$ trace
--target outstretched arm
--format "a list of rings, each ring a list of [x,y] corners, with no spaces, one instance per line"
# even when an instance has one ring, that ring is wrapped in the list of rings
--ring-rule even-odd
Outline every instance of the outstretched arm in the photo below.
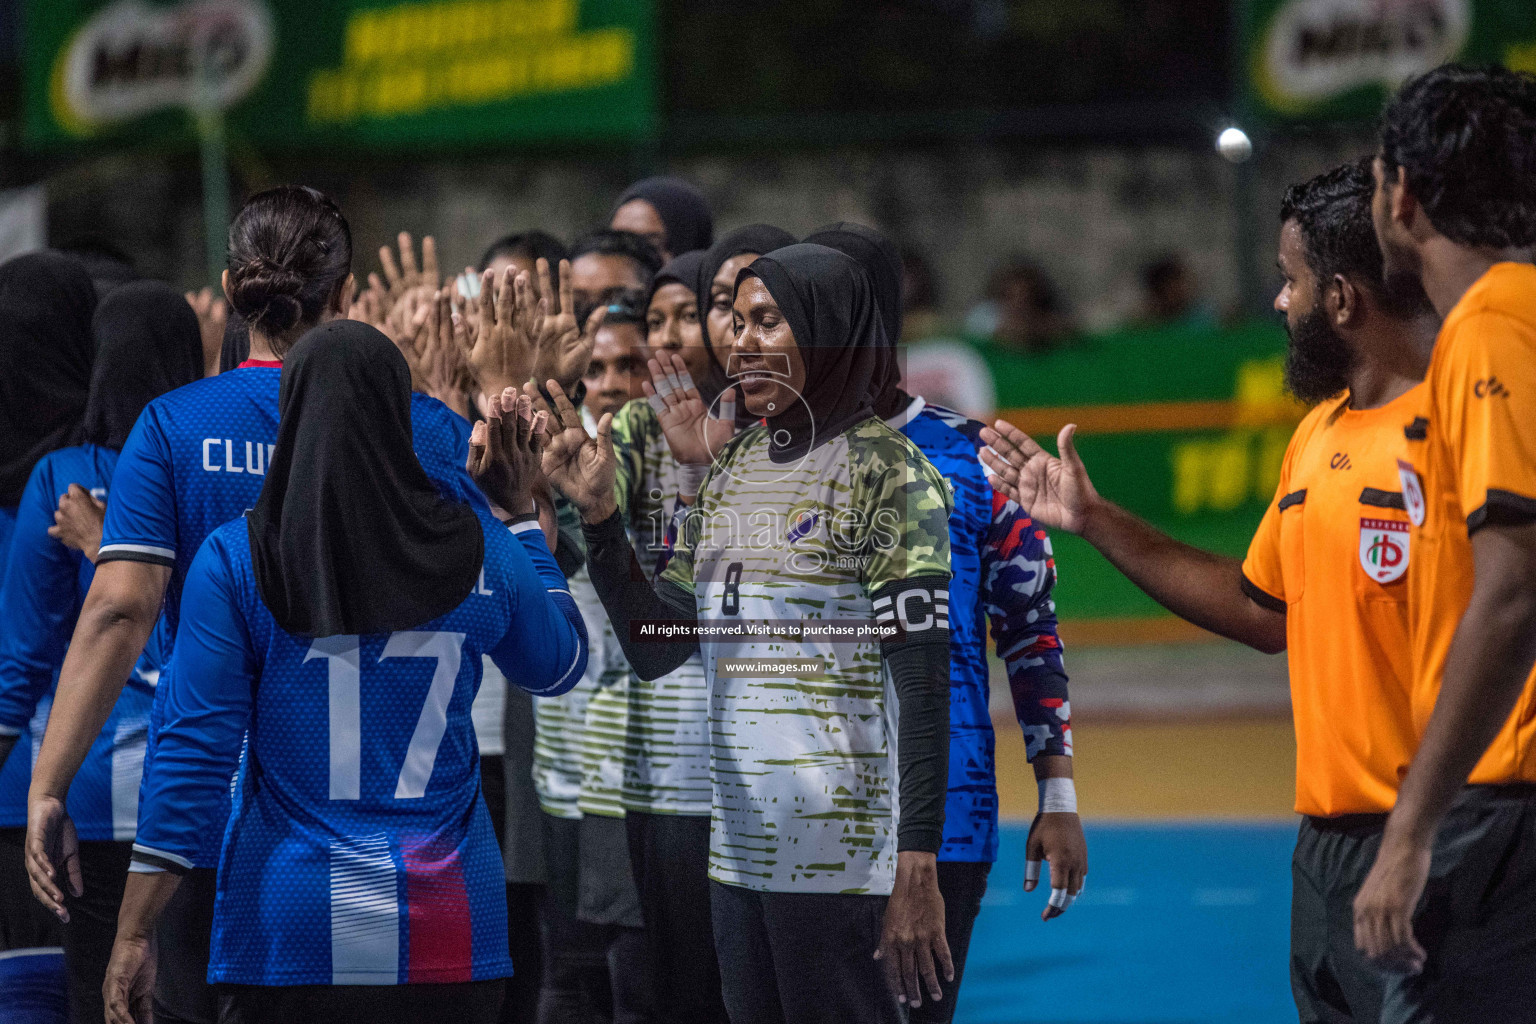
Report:
[[[1173,539],[1097,493],[1073,444],[1075,425],[1067,425],[1057,438],[1061,457],[1052,457],[1018,428],[999,420],[994,428],[983,428],[982,438],[991,448],[982,452],[982,460],[995,475],[993,486],[1026,509],[1044,526],[1081,535],[1142,590],[1172,612],[1201,627],[1269,654],[1285,649],[1285,612],[1259,604],[1244,585],[1240,559],[1209,553]]]
[[[697,612],[691,596],[665,579],[653,585],[636,560],[615,499],[616,461],[612,440],[612,414],[605,414],[597,423],[598,437],[587,435],[578,413],[556,380],[546,382],[553,403],[550,410],[552,436],[544,451],[543,468],[552,485],[580,509],[587,549],[587,563],[591,580],[610,617],[621,646],[637,674],[650,681],[678,668],[698,649],[697,641],[639,641],[631,636],[631,623],[648,619],[693,619]],[[531,397],[535,392],[531,384],[525,389]]]

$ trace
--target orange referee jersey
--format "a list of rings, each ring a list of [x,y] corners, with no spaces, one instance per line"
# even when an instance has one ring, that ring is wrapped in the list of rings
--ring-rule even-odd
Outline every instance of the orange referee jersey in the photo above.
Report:
[[[1493,266],[1467,291],[1446,318],[1439,333],[1425,384],[1428,394],[1428,437],[1414,447],[1403,469],[1404,493],[1421,492],[1410,504],[1417,571],[1410,580],[1410,609],[1414,656],[1414,716],[1421,733],[1437,700],[1451,640],[1472,595],[1473,569],[1470,535],[1493,517],[1536,518],[1536,266],[1502,262]],[[1472,783],[1536,782],[1536,673],[1532,673],[1513,713],[1469,778]]]
[[[1406,455],[1426,391],[1422,383],[1385,406],[1369,410],[1350,409],[1347,396],[1319,404],[1299,425],[1285,454],[1278,491],[1251,543],[1243,568],[1246,592],[1258,603],[1286,612],[1289,672],[1297,746],[1296,811],[1315,816],[1389,812],[1417,742],[1412,711],[1407,581],[1424,571],[1411,541],[1404,499],[1399,489],[1398,461]]]

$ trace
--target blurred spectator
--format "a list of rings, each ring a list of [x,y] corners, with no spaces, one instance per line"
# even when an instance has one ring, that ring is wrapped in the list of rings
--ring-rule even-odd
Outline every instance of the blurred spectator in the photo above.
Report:
[[[904,340],[910,343],[917,343],[941,333],[941,318],[938,309],[938,291],[935,277],[931,264],[921,251],[912,247],[904,247],[901,251],[903,278]]]
[[[1169,253],[1146,265],[1141,272],[1143,292],[1143,306],[1142,323],[1149,325],[1215,326],[1216,321],[1214,310],[1208,304],[1201,301],[1199,286],[1191,269],[1180,254]]]
[[[568,258],[568,250],[557,238],[537,229],[503,236],[491,244],[480,258],[476,268],[482,272],[490,268],[494,272],[498,281],[507,267],[514,267],[514,273],[527,272],[535,286],[537,282],[535,271],[537,258],[545,258],[549,263],[553,274],[561,260]]]
[[[1021,354],[1046,352],[1061,346],[1074,332],[1064,301],[1054,282],[1036,262],[1015,256],[1001,265],[991,274],[986,291],[986,301],[974,309],[967,319],[966,332],[1006,350]]]
[[[130,256],[110,240],[98,235],[88,234],[75,237],[57,246],[57,250],[71,256],[84,265],[93,282],[98,301],[115,287],[140,279]]]
[[[952,409],[974,419],[989,423],[996,409],[996,389],[992,373],[985,360],[974,348],[957,339],[938,338],[911,348],[906,352],[903,364],[903,389],[910,394],[921,396],[930,404]]]

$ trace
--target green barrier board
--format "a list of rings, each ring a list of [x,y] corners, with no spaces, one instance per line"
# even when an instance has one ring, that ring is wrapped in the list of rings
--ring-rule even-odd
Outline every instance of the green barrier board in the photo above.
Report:
[[[1294,425],[1305,411],[1283,393],[1284,332],[1276,325],[1259,323],[1230,330],[1173,329],[1130,332],[1093,339],[1045,356],[1020,357],[993,349],[982,349],[995,380],[1000,414],[1022,425],[1054,452],[1056,431],[1068,422],[1080,423],[1077,446],[1099,492],[1192,546],[1242,556],[1277,485],[1279,470]],[[1081,539],[1059,533],[1052,536],[1059,571],[1058,614],[1067,620],[1131,618],[1163,614],[1160,608]]]
[[[189,140],[194,130],[188,111],[226,111],[230,133],[268,147],[402,149],[524,141],[632,138],[654,131],[655,70],[653,13],[650,0],[324,0],[183,0],[177,3],[136,0],[28,0],[24,13],[24,141],[33,148],[54,148],[92,141]]]

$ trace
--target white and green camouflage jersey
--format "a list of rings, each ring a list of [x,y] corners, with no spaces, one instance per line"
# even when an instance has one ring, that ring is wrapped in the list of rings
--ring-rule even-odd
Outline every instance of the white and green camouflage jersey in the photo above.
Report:
[[[673,672],[648,682],[631,673],[628,682],[628,719],[624,753],[623,802],[626,809],[644,812],[700,816],[710,814],[712,796],[708,718],[708,685],[700,658],[695,655]],[[669,449],[655,412],[646,401],[631,401],[614,417],[612,434],[617,462],[616,500],[641,568],[650,575],[657,565],[683,484],[682,474]]]
[[[588,629],[589,653],[586,671],[577,686],[561,696],[534,700],[535,731],[533,757],[533,778],[541,809],[555,817],[574,819],[586,814],[622,816],[623,808],[619,798],[622,762],[622,740],[628,665],[585,567],[569,579],[570,590]]]
[[[713,466],[662,578],[695,594],[700,626],[744,632],[700,641],[711,689],[710,718],[714,787],[709,875],[717,881],[763,891],[890,893],[893,884],[897,845],[896,698],[871,626],[878,619],[870,596],[882,586],[913,577],[949,578],[949,494],[943,479],[914,443],[876,418],[857,424],[791,466],[771,462],[766,428],[755,426],[733,440]],[[743,631],[763,623],[825,629],[833,622],[850,631],[839,640],[763,638]],[[821,658],[820,666],[778,676],[763,661]]]

